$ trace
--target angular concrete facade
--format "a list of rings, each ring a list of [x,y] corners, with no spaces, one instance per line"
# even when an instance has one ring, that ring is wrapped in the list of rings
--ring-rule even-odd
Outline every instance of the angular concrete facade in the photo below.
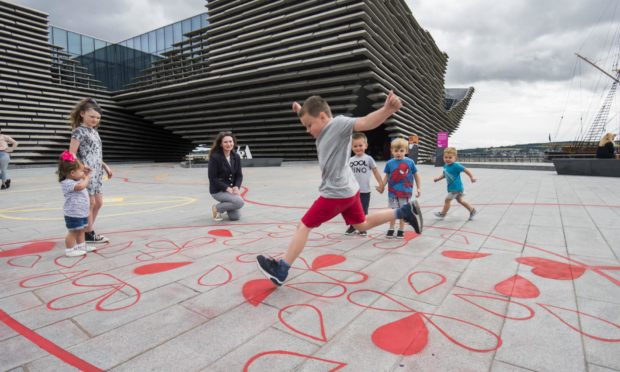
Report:
[[[302,101],[310,95],[319,94],[330,102],[334,114],[362,116],[382,105],[386,92],[393,88],[403,100],[404,108],[379,128],[369,133],[370,153],[377,158],[384,157],[390,138],[420,135],[420,155],[427,158],[434,153],[436,133],[440,131],[452,132],[457,129],[473,93],[473,88],[444,90],[447,55],[439,50],[429,33],[419,26],[404,1],[341,0],[331,1],[310,0],[291,2],[258,0],[246,1],[212,0],[208,2],[209,27],[187,34],[191,37],[178,45],[127,90],[113,94],[97,90],[104,101],[104,107],[142,118],[126,128],[139,129],[140,125],[155,128],[175,139],[171,144],[186,152],[188,143],[209,145],[218,131],[231,130],[238,136],[240,145],[249,145],[255,157],[283,157],[289,159],[310,159],[316,157],[313,139],[304,130],[290,108],[291,101]],[[7,134],[12,135],[13,121],[0,121],[7,129]],[[0,113],[8,107],[3,100]],[[104,142],[106,151],[111,146]]]
[[[11,154],[12,164],[27,165],[56,163],[60,153],[69,146],[71,131],[68,121],[68,115],[75,104],[81,99],[87,97],[94,97],[104,110],[99,132],[104,145],[104,160],[109,161],[177,161],[193,147],[190,142],[137,116],[128,110],[118,105],[109,92],[82,67],[65,53],[50,45],[48,41],[48,19],[45,13],[0,1],[0,129],[20,143],[18,149]]]

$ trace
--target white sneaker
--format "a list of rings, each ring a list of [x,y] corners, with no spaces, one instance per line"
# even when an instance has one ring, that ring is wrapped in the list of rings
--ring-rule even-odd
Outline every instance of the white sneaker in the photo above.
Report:
[[[440,212],[434,212],[434,216],[440,219],[444,219],[446,215]]]
[[[86,252],[92,252],[97,250],[97,248],[96,246],[86,245],[82,245],[80,249],[85,251]]]
[[[66,248],[65,251],[65,256],[70,257],[76,257],[84,255],[88,252],[85,251],[78,248],[80,247],[75,246],[77,247],[70,248]]]
[[[217,211],[216,207],[214,204],[212,207],[212,216],[214,220],[220,222],[218,221],[223,221],[223,218],[221,213]]]

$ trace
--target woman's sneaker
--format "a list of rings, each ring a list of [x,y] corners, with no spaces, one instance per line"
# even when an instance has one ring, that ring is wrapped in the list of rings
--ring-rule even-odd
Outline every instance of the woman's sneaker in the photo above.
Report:
[[[351,235],[355,233],[356,229],[351,225],[351,227],[350,225],[346,231],[345,230],[345,235]]]
[[[217,211],[217,209],[215,205],[213,205],[212,208],[212,216],[213,220],[219,222],[219,221],[223,221],[223,218],[221,213]]]
[[[106,243],[110,240],[108,238],[102,235],[100,235],[96,234],[94,230],[93,231],[85,233],[85,241],[88,243],[92,243],[96,244],[101,243]]]
[[[66,248],[65,251],[65,256],[70,257],[76,257],[85,255],[87,252],[83,250],[79,249],[79,248],[77,245],[76,247],[70,248]]]

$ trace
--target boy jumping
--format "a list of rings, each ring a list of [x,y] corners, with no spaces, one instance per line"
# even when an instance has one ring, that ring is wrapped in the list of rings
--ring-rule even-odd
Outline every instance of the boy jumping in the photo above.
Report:
[[[320,195],[303,217],[295,232],[284,257],[279,260],[261,255],[257,256],[257,262],[260,269],[274,284],[281,286],[287,278],[290,267],[303,250],[311,230],[341,214],[347,224],[352,226],[359,231],[367,231],[376,226],[398,219],[403,219],[409,223],[417,233],[421,233],[423,227],[420,215],[420,208],[416,200],[395,209],[388,209],[365,216],[359,197],[359,186],[348,164],[351,145],[351,136],[353,131],[368,131],[376,128],[402,107],[401,101],[391,90],[381,108],[361,118],[338,116],[333,119],[330,107],[324,99],[318,96],[310,96],[302,106],[295,101],[291,106],[310,135],[316,138],[316,144],[320,169],[322,174],[322,182],[319,188]]]

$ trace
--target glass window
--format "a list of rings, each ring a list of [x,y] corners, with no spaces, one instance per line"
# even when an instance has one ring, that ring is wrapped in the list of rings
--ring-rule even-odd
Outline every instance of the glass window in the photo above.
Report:
[[[99,50],[100,49],[105,48],[105,47],[107,43],[101,40],[95,39],[95,50]]]
[[[182,30],[183,34],[185,34],[191,31],[191,19],[187,19],[182,21]],[[187,39],[187,37],[183,36],[183,40]]]
[[[54,27],[50,26],[48,28],[48,43],[53,45],[53,28]]]
[[[152,31],[148,33],[149,42],[149,46],[148,51],[151,53],[155,53],[157,49],[156,38],[156,32],[154,31]]]
[[[192,32],[201,28],[201,24],[200,20],[201,16],[199,14],[198,16],[192,17],[191,20],[191,26]]]
[[[133,49],[134,47],[134,39],[128,39],[126,42],[126,46]]]
[[[173,37],[174,35],[173,42],[176,43],[182,41],[183,37],[182,36],[183,32],[182,31],[181,22],[176,22],[178,23],[173,24]]]
[[[134,37],[133,40],[134,49],[140,51],[138,50],[142,50],[141,47],[141,39],[138,35],[137,37]]]
[[[90,37],[82,35],[81,43],[82,45],[82,55],[85,55],[94,52],[94,39]]]
[[[208,24],[207,18],[207,14],[202,14],[201,16],[200,14],[201,24],[201,28],[203,28],[207,26]]]
[[[156,52],[162,52],[165,48],[164,32],[164,28],[161,28],[156,30],[156,34],[157,44]]]
[[[68,32],[68,52],[74,55],[81,55],[81,39],[79,34],[72,32]]]
[[[148,34],[144,34],[140,36],[141,40],[141,50],[145,52],[148,52],[149,48],[149,45]]]
[[[172,25],[171,25],[164,27],[165,40],[164,45],[164,49],[167,50],[172,46],[173,40],[173,29]]]
[[[58,46],[62,48],[66,51],[67,49],[67,32],[61,29],[57,28],[53,28],[53,35],[54,45]]]

